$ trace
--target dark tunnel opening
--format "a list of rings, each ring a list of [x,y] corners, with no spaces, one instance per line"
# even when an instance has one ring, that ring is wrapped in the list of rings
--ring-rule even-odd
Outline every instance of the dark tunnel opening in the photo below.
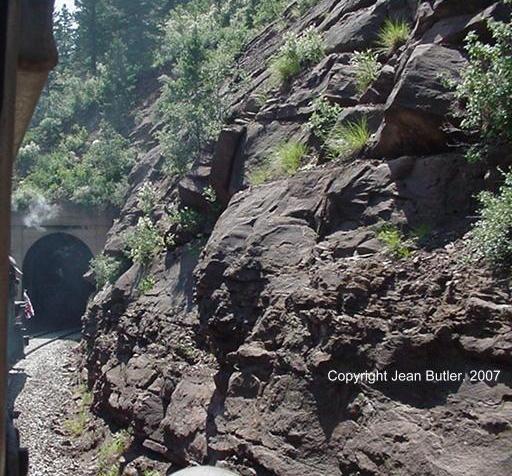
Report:
[[[87,246],[79,239],[65,233],[56,233],[46,236],[37,241],[28,251],[23,264],[23,289],[27,290],[34,308],[35,316],[26,322],[29,333],[75,328],[80,326],[81,317],[85,310],[88,299],[92,291],[92,287],[83,277],[89,267],[89,263],[93,255]]]

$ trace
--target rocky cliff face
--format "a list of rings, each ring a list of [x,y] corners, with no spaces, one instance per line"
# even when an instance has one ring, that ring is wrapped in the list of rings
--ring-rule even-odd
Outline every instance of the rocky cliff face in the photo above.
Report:
[[[178,467],[196,463],[222,464],[244,475],[451,475],[455,476],[512,474],[512,346],[510,290],[507,280],[465,259],[465,237],[474,209],[474,193],[494,186],[498,175],[492,165],[470,166],[453,146],[461,138],[454,123],[447,127],[452,96],[444,78],[456,78],[465,64],[463,40],[470,29],[487,36],[486,20],[510,15],[502,3],[489,1],[323,0],[290,29],[301,31],[312,25],[323,33],[329,54],[316,67],[304,72],[287,89],[271,90],[263,104],[257,95],[269,76],[268,61],[282,42],[282,31],[272,24],[248,46],[238,65],[245,71],[244,81],[226,84],[225,93],[231,101],[231,115],[211,154],[206,153],[190,175],[180,181],[163,177],[161,156],[157,146],[144,155],[130,177],[133,191],[111,233],[105,252],[115,256],[122,252],[120,234],[138,219],[135,191],[146,180],[159,187],[161,204],[176,202],[203,212],[209,207],[203,196],[204,187],[213,186],[225,210],[215,223],[203,225],[210,238],[200,255],[193,237],[183,237],[177,246],[155,259],[150,268],[157,285],[143,296],[137,289],[139,270],[135,265],[93,298],[83,322],[85,363],[94,392],[96,410],[118,425],[133,427],[141,449]],[[255,187],[248,186],[248,174],[283,140],[296,139],[318,147],[305,124],[312,113],[312,101],[323,95],[344,108],[343,119],[368,115],[373,136],[366,150],[352,163],[317,165],[290,178]],[[361,95],[357,91],[351,53],[373,46],[380,28],[387,18],[407,18],[414,27],[408,42],[390,57],[382,57],[383,67],[373,85]],[[387,371],[390,378],[396,371],[424,374],[428,370],[440,372],[500,371],[499,381],[391,382],[331,383],[332,372]],[[376,237],[376,226],[386,221],[410,230],[428,224],[431,236],[406,259],[394,259]],[[507,160],[497,150],[496,161]]]

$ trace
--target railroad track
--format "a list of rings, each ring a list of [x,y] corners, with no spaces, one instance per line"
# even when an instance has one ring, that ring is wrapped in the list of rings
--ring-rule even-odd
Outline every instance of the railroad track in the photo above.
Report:
[[[31,341],[25,350],[25,358],[40,349],[54,342],[67,337],[80,333],[81,329],[79,328],[72,329],[68,329],[60,331],[45,332],[30,336]]]

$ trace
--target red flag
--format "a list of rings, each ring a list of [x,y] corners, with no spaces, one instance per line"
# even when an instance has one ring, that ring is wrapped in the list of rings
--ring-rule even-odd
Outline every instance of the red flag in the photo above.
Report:
[[[25,302],[24,307],[24,315],[26,319],[31,319],[35,314],[31,301],[26,290],[24,290],[23,297]]]

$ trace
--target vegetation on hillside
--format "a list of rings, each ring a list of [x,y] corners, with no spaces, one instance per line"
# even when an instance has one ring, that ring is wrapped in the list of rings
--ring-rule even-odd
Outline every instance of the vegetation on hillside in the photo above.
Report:
[[[472,250],[475,256],[486,259],[491,264],[499,267],[512,264],[512,172],[508,172],[505,176],[504,183],[496,195],[489,192],[482,192],[479,196],[479,201],[481,206],[480,217],[473,230],[472,237]]]
[[[488,25],[493,41],[485,44],[474,32],[469,33],[466,44],[469,61],[468,67],[462,72],[462,81],[454,86],[462,108],[457,114],[462,118],[461,127],[475,142],[468,148],[467,157],[470,162],[485,159],[491,147],[500,147],[502,152],[511,150],[512,140],[512,23],[489,21]],[[497,193],[483,192],[478,197],[480,206],[479,217],[472,232],[471,249],[474,256],[484,259],[492,265],[497,267],[508,266],[512,263],[512,248],[510,239],[512,235],[512,171],[503,172],[504,182]]]
[[[284,42],[271,64],[274,76],[278,83],[288,83],[305,68],[318,62],[324,55],[324,45],[322,37],[314,28],[310,27],[301,34],[291,32],[286,34],[284,38]]]
[[[456,93],[464,109],[458,114],[462,117],[461,127],[469,134],[479,139],[468,151],[467,156],[469,161],[476,161],[485,156],[490,146],[512,145],[512,23],[495,22],[491,21],[488,25],[494,41],[491,45],[480,41],[476,33],[472,32],[467,37],[466,49],[469,57],[469,65],[462,73],[462,81],[456,85]]]
[[[18,208],[27,207],[35,197],[55,202],[65,200],[88,206],[120,206],[127,187],[126,178],[138,153],[126,139],[134,124],[141,98],[139,92],[150,78],[161,77],[161,88],[156,121],[159,126],[156,135],[167,161],[166,171],[172,174],[183,174],[218,131],[226,110],[221,95],[221,84],[233,71],[234,61],[247,41],[273,20],[300,15],[316,2],[312,0],[298,0],[290,9],[288,0],[230,0],[223,2],[208,0],[76,0],[76,10],[72,13],[64,7],[55,14],[55,29],[61,63],[51,75],[20,153],[15,172],[15,200]]]

